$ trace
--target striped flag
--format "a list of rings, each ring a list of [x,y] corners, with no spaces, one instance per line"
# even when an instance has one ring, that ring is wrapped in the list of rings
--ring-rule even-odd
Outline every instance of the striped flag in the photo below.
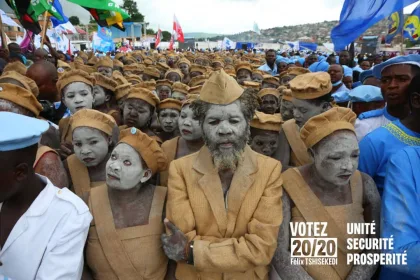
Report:
[[[175,15],[174,14],[173,28],[174,32],[175,40],[178,40],[180,42],[184,42],[184,36],[183,31]]]
[[[172,34],[171,39],[169,45],[169,50],[173,50],[174,48],[174,34]]]
[[[160,43],[162,39],[162,32],[160,28],[159,28],[157,33],[156,36],[155,44],[155,48],[157,48]]]

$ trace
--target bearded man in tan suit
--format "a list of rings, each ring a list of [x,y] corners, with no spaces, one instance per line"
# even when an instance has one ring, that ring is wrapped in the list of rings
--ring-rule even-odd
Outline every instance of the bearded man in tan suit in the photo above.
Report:
[[[205,145],[200,151],[172,162],[169,169],[167,212],[165,222],[168,234],[162,235],[163,248],[169,258],[177,262],[176,279],[248,279],[268,279],[269,265],[276,248],[278,231],[282,220],[282,182],[280,162],[255,152],[247,144],[250,132],[249,124],[258,105],[256,94],[251,89],[245,90],[232,78],[220,69],[212,73],[209,79],[204,85],[200,94],[200,99],[193,102],[192,107],[202,126]]]

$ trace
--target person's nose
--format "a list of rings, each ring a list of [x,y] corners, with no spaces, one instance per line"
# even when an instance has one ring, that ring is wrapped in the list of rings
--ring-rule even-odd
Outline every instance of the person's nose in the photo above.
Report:
[[[221,135],[228,135],[232,134],[232,130],[229,124],[225,121],[222,121],[218,129],[218,134]]]

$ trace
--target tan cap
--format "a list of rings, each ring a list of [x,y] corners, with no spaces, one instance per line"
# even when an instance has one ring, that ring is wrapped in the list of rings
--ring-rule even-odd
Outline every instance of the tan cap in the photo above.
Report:
[[[146,74],[153,77],[157,78],[161,78],[160,77],[161,74],[159,70],[154,67],[150,66],[144,69],[144,74]]]
[[[72,131],[79,127],[88,127],[97,129],[105,133],[109,136],[113,135],[112,134],[113,128],[117,125],[113,117],[99,111],[91,109],[83,109],[76,112],[71,118],[71,127]]]
[[[241,62],[237,64],[236,67],[236,72],[237,72],[242,69],[243,69],[247,70],[252,73],[253,70],[252,69],[251,65],[247,62]]]
[[[60,93],[62,92],[62,91],[68,84],[76,82],[81,82],[91,86],[92,88],[95,84],[95,77],[91,76],[86,72],[82,70],[72,70],[64,73],[65,74],[61,77],[60,77],[57,83],[57,88]]]
[[[0,80],[5,79],[12,79],[20,83],[24,86],[24,88],[30,91],[37,97],[39,94],[39,89],[35,81],[23,75],[18,72],[9,70],[2,75],[0,76]]]
[[[258,94],[258,95],[261,99],[262,97],[268,95],[272,95],[276,97],[277,98],[281,97],[280,96],[280,94],[278,90],[277,89],[269,88],[265,88],[261,90],[260,90]]]
[[[139,87],[133,87],[127,97],[127,99],[140,99],[145,101],[151,105],[156,108],[159,105],[160,101],[158,97],[149,90],[145,88]]]
[[[273,131],[279,132],[281,130],[281,126],[283,122],[280,114],[266,114],[262,112],[256,111],[254,117],[251,121],[250,126],[257,129]]]
[[[99,73],[96,72],[91,74],[94,78],[96,82],[95,85],[97,85],[101,86],[101,87],[111,91],[114,92],[116,87],[118,86],[117,82]]]
[[[293,97],[300,99],[315,99],[319,97],[323,96],[331,92],[332,88],[331,80],[329,74],[325,72],[317,72],[315,73],[309,73],[300,75],[293,79],[290,83],[290,89],[291,87]]]
[[[203,66],[195,64],[192,64],[190,68],[190,73],[195,72],[200,72],[201,74],[205,74],[207,71],[207,69]]]
[[[191,87],[193,87],[199,85],[203,85],[206,81],[208,79],[207,75],[200,75],[198,76],[197,76],[191,79],[188,85]]]
[[[156,88],[162,86],[168,86],[166,87],[172,88],[172,82],[166,79],[162,79],[164,80],[157,80],[156,83]]]
[[[182,102],[178,100],[170,98],[168,98],[161,101],[158,107],[159,110],[168,109],[174,109],[180,111],[181,111]]]
[[[16,85],[12,84],[4,83],[0,83],[0,99],[7,100],[16,104],[30,111],[37,117],[38,117],[43,108],[35,96],[31,91]]]
[[[223,69],[215,71],[211,74],[208,81],[204,84],[200,94],[200,100],[213,104],[217,104],[224,105],[232,103],[236,100],[243,94],[244,90],[234,79],[227,74],[226,74]]]
[[[178,74],[181,78],[181,81],[184,77],[184,76],[180,70],[178,69],[172,69],[168,70],[165,74],[165,79],[167,79],[168,75],[172,73],[174,73]]]
[[[174,92],[178,92],[186,94],[190,93],[189,92],[190,87],[187,85],[180,82],[177,82],[173,83],[172,87],[172,91]]]

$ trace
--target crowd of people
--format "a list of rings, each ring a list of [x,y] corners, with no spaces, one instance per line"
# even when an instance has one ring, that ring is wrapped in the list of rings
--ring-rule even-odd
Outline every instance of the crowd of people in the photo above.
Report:
[[[39,279],[157,279],[314,279],[318,280],[363,279],[420,279],[420,55],[401,55],[390,58],[380,55],[360,54],[354,58],[348,51],[330,54],[322,53],[266,50],[262,53],[242,51],[171,51],[141,50],[98,57],[92,52],[79,51],[75,56],[57,52],[46,39],[47,51],[43,48],[26,55],[15,42],[0,51],[0,175],[0,275],[16,280]],[[291,236],[291,224],[303,222],[328,222],[328,237],[338,239],[338,265],[296,265],[291,262],[291,238],[312,236]],[[394,237],[394,247],[388,252],[407,254],[407,264],[398,266],[361,265],[346,262],[346,254],[379,253],[374,250],[349,251],[345,246],[346,238],[356,237],[346,231],[348,223],[375,223],[377,231],[363,235],[367,238]]]

